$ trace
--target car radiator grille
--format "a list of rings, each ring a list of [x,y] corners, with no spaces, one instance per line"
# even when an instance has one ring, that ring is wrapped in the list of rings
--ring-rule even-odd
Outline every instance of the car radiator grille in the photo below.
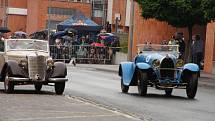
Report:
[[[36,81],[44,81],[45,77],[46,63],[46,58],[43,56],[28,56],[28,66],[29,74],[29,78]]]
[[[170,58],[164,58],[161,63],[160,68],[160,77],[163,79],[174,79],[175,75],[175,73],[174,66],[175,68],[173,60]]]

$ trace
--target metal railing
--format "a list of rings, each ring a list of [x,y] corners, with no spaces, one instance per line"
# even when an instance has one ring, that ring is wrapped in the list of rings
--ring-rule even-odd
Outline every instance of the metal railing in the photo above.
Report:
[[[115,53],[121,49],[120,47],[99,47],[87,45],[80,45],[62,46],[50,45],[50,55],[54,60],[55,61],[62,61],[66,63],[68,63],[72,60],[75,59],[77,63],[81,63],[98,64],[105,64],[112,63],[112,58]]]

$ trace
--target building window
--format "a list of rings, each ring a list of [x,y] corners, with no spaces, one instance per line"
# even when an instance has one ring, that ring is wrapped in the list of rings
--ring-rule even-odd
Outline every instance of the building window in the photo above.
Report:
[[[103,17],[104,13],[103,15],[103,11],[99,10],[94,10],[93,13],[93,17]]]
[[[105,15],[104,11],[105,13],[107,9],[107,2],[104,0],[94,0],[92,1],[92,5],[93,9],[92,7],[93,11],[93,17],[104,17],[104,13]]]
[[[92,1],[90,0],[67,0],[70,2],[78,2],[89,3]]]
[[[70,16],[74,14],[76,11],[75,9],[61,8],[53,7],[49,7],[48,10],[48,14],[62,15],[66,15]]]
[[[46,29],[55,30],[58,23],[59,25],[59,23],[63,21],[49,20],[51,21],[47,20],[46,21]],[[50,22],[50,23],[49,24],[49,22]]]

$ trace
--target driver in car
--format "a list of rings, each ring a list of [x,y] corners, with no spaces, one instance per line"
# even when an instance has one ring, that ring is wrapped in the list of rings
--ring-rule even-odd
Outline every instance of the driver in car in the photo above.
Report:
[[[18,43],[17,40],[12,40],[8,43],[10,48],[11,49],[19,49]]]

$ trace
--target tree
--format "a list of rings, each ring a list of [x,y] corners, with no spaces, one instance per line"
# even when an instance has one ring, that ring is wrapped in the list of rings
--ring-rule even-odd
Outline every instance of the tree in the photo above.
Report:
[[[192,38],[192,29],[194,25],[205,25],[215,19],[215,0],[137,0],[137,1],[142,9],[142,13],[141,15],[146,19],[152,18],[156,19],[160,21],[165,21],[169,24],[175,27],[187,27],[187,28],[189,32],[189,40],[187,45],[190,45]]]

